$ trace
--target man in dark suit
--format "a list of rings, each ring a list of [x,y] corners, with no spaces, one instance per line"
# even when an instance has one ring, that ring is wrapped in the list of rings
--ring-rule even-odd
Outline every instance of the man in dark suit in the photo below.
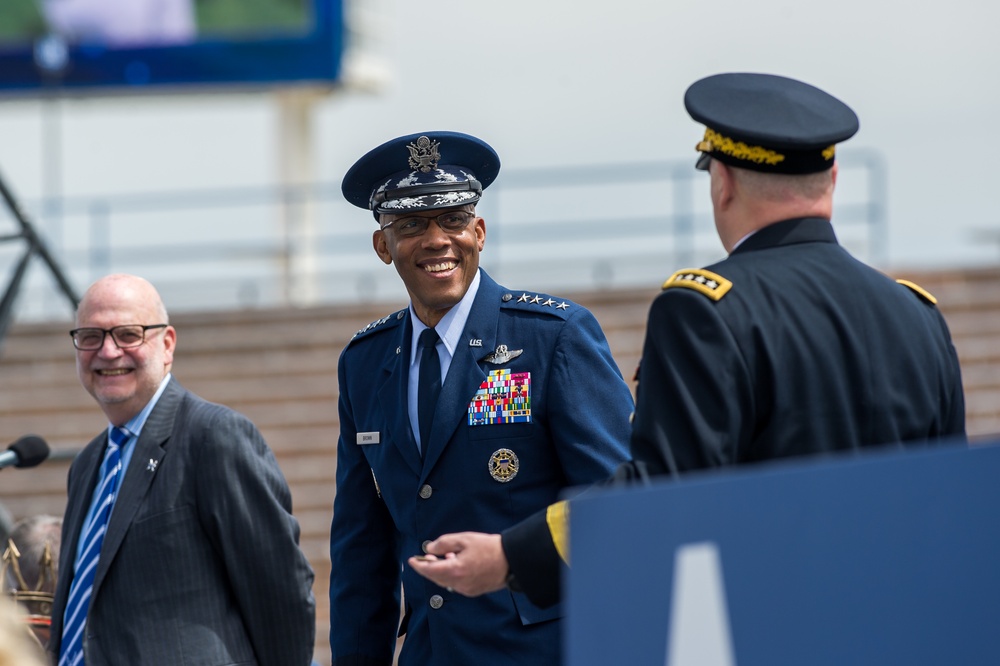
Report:
[[[349,202],[371,211],[379,224],[372,241],[379,259],[395,266],[410,296],[410,306],[368,325],[347,345],[339,360],[340,418],[336,496],[331,534],[331,648],[336,665],[391,665],[397,634],[406,634],[399,657],[400,665],[551,664],[559,663],[559,608],[539,609],[522,595],[504,590],[472,600],[415,575],[405,564],[408,556],[421,554],[423,543],[447,532],[470,529],[498,532],[556,500],[563,489],[602,479],[624,460],[632,400],[596,319],[585,309],[565,299],[500,286],[478,267],[487,225],[473,207],[499,170],[499,159],[493,149],[475,137],[451,132],[429,132],[396,138],[364,155],[347,174],[342,187]],[[399,621],[401,576],[405,605],[402,625]]]
[[[709,171],[716,230],[729,257],[704,269],[683,269],[670,277],[651,307],[641,363],[631,441],[632,461],[618,471],[621,479],[680,474],[693,470],[907,443],[965,438],[964,397],[957,354],[934,297],[913,283],[896,281],[851,257],[838,243],[831,222],[836,177],[835,144],[852,137],[859,127],[856,115],[843,102],[804,82],[765,74],[721,74],[698,81],[688,89],[684,102],[691,116],[707,126],[697,167]],[[481,534],[449,535],[428,547],[437,554],[463,548],[449,561],[412,563],[430,579],[473,595],[514,579],[541,605],[559,598],[560,560],[568,560],[565,505],[556,505],[504,533],[501,542]]]
[[[135,276],[111,275],[92,284],[79,305],[73,337],[81,383],[98,402],[111,424],[85,447],[70,469],[50,650],[60,665],[113,666],[124,664],[150,666],[248,664],[282,666],[310,664],[315,635],[313,573],[298,545],[299,527],[291,512],[290,492],[273,455],[253,423],[231,409],[205,401],[184,389],[170,374],[177,337],[154,286]]]

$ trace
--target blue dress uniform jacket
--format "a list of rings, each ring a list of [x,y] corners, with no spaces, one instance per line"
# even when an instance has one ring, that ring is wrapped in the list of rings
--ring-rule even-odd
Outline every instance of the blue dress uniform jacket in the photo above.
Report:
[[[652,475],[894,443],[930,440],[965,435],[964,399],[959,364],[946,323],[927,292],[897,282],[853,258],[838,242],[828,219],[806,218],[775,223],[754,233],[726,259],[702,271],[674,274],[683,283],[672,289],[670,280],[651,307],[641,365],[631,446],[633,455]],[[731,282],[730,290],[716,300],[714,291]],[[711,287],[684,288],[709,283]]]
[[[604,479],[626,458],[632,400],[595,317],[580,305],[547,296],[504,289],[484,273],[462,337],[445,378],[431,434],[420,457],[406,410],[412,327],[407,309],[370,324],[343,350],[339,363],[341,433],[338,448],[337,489],[331,533],[331,643],[334,665],[391,664],[397,631],[406,635],[399,661],[400,665],[558,664],[560,651],[559,608],[539,609],[520,594],[505,590],[473,599],[451,593],[412,572],[405,564],[406,557],[422,552],[422,543],[446,533],[468,530],[497,533],[555,501],[563,489]],[[523,379],[530,372],[530,422],[470,425],[470,403],[487,380],[507,370]],[[493,453],[506,448],[518,458],[518,472],[505,483],[495,479]],[[501,345],[522,353],[501,364],[484,359]],[[400,577],[404,591],[405,616],[400,627]]]

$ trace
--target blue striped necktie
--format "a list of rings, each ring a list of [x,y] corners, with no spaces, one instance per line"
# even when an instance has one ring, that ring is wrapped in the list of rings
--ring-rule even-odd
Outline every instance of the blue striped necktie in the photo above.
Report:
[[[121,449],[130,437],[129,432],[117,427],[112,427],[98,481],[100,489],[97,496],[97,507],[90,523],[84,525],[80,537],[83,547],[75,567],[64,617],[59,666],[79,666],[83,664],[83,637],[94,578],[109,517],[116,497],[121,475]]]

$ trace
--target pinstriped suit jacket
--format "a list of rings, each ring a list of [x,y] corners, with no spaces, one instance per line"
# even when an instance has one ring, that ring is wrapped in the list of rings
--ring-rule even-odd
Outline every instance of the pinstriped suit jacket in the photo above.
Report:
[[[110,519],[95,578],[84,642],[86,666],[216,666],[234,664],[278,666],[307,666],[311,661],[315,635],[313,572],[298,545],[299,527],[291,512],[291,496],[280,469],[258,430],[247,418],[226,407],[204,401],[171,379],[143,428]],[[69,469],[68,502],[64,520],[58,585],[54,603],[50,651],[58,658],[62,623],[80,531],[96,480],[107,437],[103,433],[90,442]]]

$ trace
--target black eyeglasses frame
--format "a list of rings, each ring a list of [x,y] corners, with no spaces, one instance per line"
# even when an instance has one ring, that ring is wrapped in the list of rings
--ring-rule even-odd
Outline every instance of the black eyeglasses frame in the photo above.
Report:
[[[120,349],[129,349],[138,347],[142,345],[146,342],[146,331],[153,329],[167,328],[169,324],[163,323],[152,325],[129,324],[112,327],[108,329],[103,329],[96,327],[82,327],[68,331],[71,337],[75,348],[80,351],[96,351],[102,348],[108,334],[110,334],[115,345]],[[94,347],[90,347],[80,348],[77,336],[81,331],[100,331],[102,335],[100,343]],[[124,345],[119,341],[115,331],[122,329],[134,329],[139,327],[143,333],[138,343]]]

